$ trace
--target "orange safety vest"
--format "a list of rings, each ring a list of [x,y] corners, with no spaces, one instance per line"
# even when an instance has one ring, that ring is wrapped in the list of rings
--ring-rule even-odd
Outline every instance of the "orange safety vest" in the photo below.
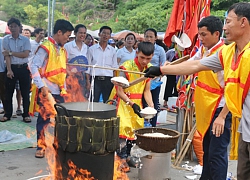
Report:
[[[241,118],[242,114],[242,107],[246,97],[249,91],[250,83],[250,65],[249,61],[250,55],[250,41],[244,48],[236,60],[235,54],[236,48],[236,43],[232,43],[224,48],[219,52],[219,58],[224,70],[225,90],[224,88],[225,94],[225,98],[227,106],[229,110],[232,114],[233,115],[239,118]]]
[[[64,87],[66,76],[66,71],[67,53],[65,49],[66,48],[61,47],[59,50],[59,52],[55,46],[55,44],[56,42],[51,38],[49,38],[48,41],[46,41],[39,46],[44,49],[48,54],[48,60],[44,70],[41,71],[41,76],[44,77],[53,83],[58,85],[60,87],[61,91],[61,95],[63,95],[67,94],[67,93]]]
[[[195,103],[196,121],[197,129],[201,136],[203,138],[208,129],[210,125],[215,112],[223,96],[223,88],[220,84],[218,80],[217,74],[212,71],[202,71],[198,73],[198,79],[197,84],[195,88],[195,92],[194,97]],[[210,50],[210,54],[206,55],[209,56],[215,53],[224,46],[224,42],[222,41],[219,43]],[[202,53],[203,55],[205,49],[202,45]]]
[[[120,118],[120,123],[119,134],[120,138],[124,138],[132,140],[134,140],[134,130],[145,127],[144,126],[144,119],[139,117],[134,112],[131,106],[126,104],[126,103],[117,96],[116,91],[117,87],[116,86],[112,89],[111,93],[110,98],[117,101],[117,114]],[[139,83],[128,88],[124,89],[125,94],[135,103],[139,105],[142,109],[142,97],[146,83],[150,80],[148,79]],[[125,70],[140,71],[139,68],[140,66],[137,58],[133,59],[135,60],[129,60],[123,63],[120,67],[120,68]],[[125,75],[129,82],[130,82],[142,76],[138,74],[126,73],[125,74]],[[143,69],[143,71],[150,66],[152,65],[148,64],[148,66]]]
[[[55,45],[56,42],[53,39],[49,37],[48,40],[43,42],[39,47],[39,48],[43,48],[48,54],[48,60],[45,69],[39,69],[39,71],[41,75],[41,77],[45,77],[50,81],[56,84],[60,87],[61,91],[60,95],[64,95],[67,94],[66,89],[65,91],[64,85],[66,78],[66,66],[67,54],[66,50],[62,47],[60,48],[59,53]],[[32,93],[30,102],[29,113],[29,114],[33,116],[35,112],[39,112],[39,106],[37,105],[38,89],[36,85],[34,84],[33,83],[31,89]]]

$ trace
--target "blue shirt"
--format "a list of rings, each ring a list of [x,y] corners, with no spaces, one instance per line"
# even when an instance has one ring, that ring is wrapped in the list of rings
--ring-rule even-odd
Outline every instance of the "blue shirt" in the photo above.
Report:
[[[163,48],[160,46],[156,44],[153,46],[155,46],[154,55],[152,58],[153,59],[149,62],[154,66],[163,66],[166,60],[166,54]]]
[[[2,49],[14,52],[22,52],[27,51],[25,50],[31,51],[31,47],[30,40],[26,37],[19,34],[18,38],[14,39],[11,34],[10,35],[6,35],[3,39],[3,41],[2,45],[3,45]],[[14,57],[16,56],[10,56],[11,58],[11,64],[24,64],[29,62],[28,57],[24,58]]]
[[[132,51],[133,52],[128,51],[126,47],[124,46],[123,48],[119,49],[118,48],[117,54],[117,58],[120,58],[120,61],[119,65],[123,64],[125,61],[129,60],[133,60],[136,56],[136,52],[133,48]]]
[[[4,61],[4,57],[2,53],[0,53],[0,72],[5,72],[6,65]],[[2,49],[2,38],[0,38],[0,49]]]

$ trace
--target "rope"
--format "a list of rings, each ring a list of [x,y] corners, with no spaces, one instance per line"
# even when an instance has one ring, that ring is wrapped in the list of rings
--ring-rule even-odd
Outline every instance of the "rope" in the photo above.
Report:
[[[88,110],[90,110],[90,101],[91,103],[91,111],[93,111],[93,107],[94,93],[94,84],[95,74],[95,70],[96,64],[92,66],[93,70],[92,68],[92,77],[90,90],[90,94],[88,100]]]

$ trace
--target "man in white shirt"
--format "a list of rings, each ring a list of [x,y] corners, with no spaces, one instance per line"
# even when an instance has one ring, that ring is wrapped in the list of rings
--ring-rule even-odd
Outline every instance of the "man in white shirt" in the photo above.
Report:
[[[30,40],[31,46],[31,51],[29,55],[29,64],[32,58],[33,58],[38,47],[40,45],[44,38],[44,30],[41,28],[36,28],[34,31],[35,36],[35,40]]]
[[[111,36],[112,30],[109,26],[104,26],[100,28],[99,35],[100,39],[99,43],[94,45],[89,48],[88,59],[90,65],[94,65],[112,68],[118,68],[117,60],[116,51],[112,46],[108,45],[108,40],[109,40]],[[98,102],[100,98],[101,93],[103,97],[103,102],[107,101],[110,95],[113,85],[111,81],[111,79],[114,75],[114,74],[113,70],[101,69],[97,69],[94,68],[90,69],[90,74],[94,80],[94,102]]]

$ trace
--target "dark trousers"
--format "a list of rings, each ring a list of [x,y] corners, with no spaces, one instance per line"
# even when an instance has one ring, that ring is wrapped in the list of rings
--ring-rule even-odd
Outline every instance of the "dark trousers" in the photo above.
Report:
[[[241,133],[239,138],[238,145],[238,157],[237,174],[237,180],[246,180],[250,178],[250,147],[250,143],[248,142],[243,141],[242,136],[242,134]]]
[[[5,82],[6,72],[0,72],[0,98],[2,102],[3,106],[4,109],[5,107]]]
[[[200,180],[225,180],[227,177],[228,161],[228,157],[227,148],[230,142],[230,138],[231,118],[231,113],[228,113],[225,120],[224,133],[218,137],[214,136],[212,130],[213,122],[218,116],[222,109],[223,108],[217,108],[217,109],[211,123],[209,128],[206,133],[203,140],[203,149],[204,153],[203,158],[203,167],[202,174]]]
[[[37,149],[40,150],[43,148],[41,146],[40,148],[38,143],[39,139],[41,141],[41,145],[46,145],[45,140],[45,135],[44,131],[48,124],[49,124],[50,120],[50,118],[44,119],[42,117],[40,113],[39,114],[37,120],[36,126],[37,134]],[[64,98],[62,96],[58,95],[53,95],[52,93],[52,95],[57,103],[62,103],[64,102]],[[43,105],[40,101],[39,96],[38,97],[37,102],[39,106],[39,109],[43,107]],[[40,89],[39,92],[40,94]]]
[[[12,101],[13,95],[15,89],[16,81],[19,80],[21,94],[23,99],[23,112],[22,116],[25,117],[29,117],[29,112],[30,98],[29,96],[30,92],[31,78],[29,69],[27,64],[21,66],[11,65],[11,68],[14,74],[14,77],[11,79],[7,77],[6,76],[5,83],[6,92],[5,107],[5,113],[4,117],[11,118],[13,111],[13,105]]]
[[[159,108],[159,97],[161,86],[160,86],[156,88],[152,90],[151,89],[152,98],[154,105],[154,110],[155,108],[158,112]],[[156,127],[157,119],[157,115],[155,116],[151,119],[150,118],[150,122],[152,126],[152,127]],[[142,100],[144,109],[146,106],[147,108],[147,104],[143,96]]]
[[[171,97],[176,96],[177,98],[178,94],[176,87],[176,76],[174,75],[167,75],[166,84],[164,95],[164,100],[167,101],[168,101],[168,98]]]
[[[113,83],[111,82],[111,78],[113,77],[103,76],[97,76],[95,77],[94,88],[94,100],[92,101],[97,102],[99,102],[100,96],[102,94],[104,104],[107,100],[108,100],[113,87]]]

